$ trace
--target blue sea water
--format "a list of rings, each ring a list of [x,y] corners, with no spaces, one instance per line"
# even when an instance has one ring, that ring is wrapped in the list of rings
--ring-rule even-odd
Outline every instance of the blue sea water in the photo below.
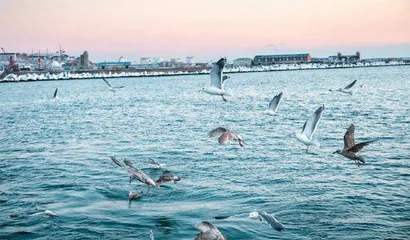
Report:
[[[234,94],[226,104],[218,97],[196,92],[209,83],[209,75],[110,79],[112,85],[125,87],[113,94],[100,79],[17,83],[0,83],[0,239],[149,239],[149,230],[153,231],[155,239],[194,239],[198,232],[193,225],[208,220],[230,239],[410,239],[410,233],[410,67],[381,67],[374,68],[296,71],[232,74],[226,85]],[[161,174],[162,169],[152,169],[145,162],[152,158],[167,164],[167,168],[183,179],[176,184],[167,184],[130,203],[128,199],[128,191],[146,191],[146,186],[136,181],[129,185],[127,173],[110,161],[110,156],[128,159],[154,179]],[[359,168],[352,161],[331,153],[343,147],[343,135],[352,122],[356,127],[356,142],[379,139],[365,148],[360,154],[366,159],[366,164]],[[321,147],[311,147],[309,155],[305,151],[305,146],[296,140],[295,133],[300,131],[305,120],[322,104],[326,106],[315,137],[321,143]],[[208,138],[206,133],[219,126],[227,127],[243,137],[246,145],[242,148],[236,143],[219,145],[216,138]],[[266,224],[247,218],[248,214],[256,209],[273,214],[285,227],[284,232],[277,232]],[[275,117],[264,113],[272,97],[282,91],[285,95]],[[330,88],[343,87],[355,79],[359,80],[352,95],[328,92]],[[44,215],[33,215],[37,209],[50,210],[58,214],[54,219]],[[213,216],[238,214],[225,220],[214,220]],[[55,88],[59,88],[59,99],[52,99]]]

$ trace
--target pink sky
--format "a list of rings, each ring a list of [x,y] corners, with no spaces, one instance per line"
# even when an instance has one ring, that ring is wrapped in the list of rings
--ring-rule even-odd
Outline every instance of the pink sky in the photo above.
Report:
[[[288,0],[284,1],[268,0],[212,0],[204,1],[182,0],[159,0],[155,1],[141,0],[43,0],[39,1],[25,0],[0,0],[2,29],[0,33],[0,45],[8,51],[16,52],[45,50],[56,51],[60,43],[69,54],[77,55],[88,49],[92,61],[113,60],[122,55],[130,60],[136,60],[143,56],[154,56],[168,58],[173,56],[182,58],[188,55],[195,55],[199,59],[215,59],[221,56],[239,57],[265,53],[283,53],[306,52],[319,56],[326,56],[339,51],[350,51],[361,50],[363,56],[373,57],[377,55],[388,56],[410,56],[410,0],[346,0],[342,1],[322,0]]]

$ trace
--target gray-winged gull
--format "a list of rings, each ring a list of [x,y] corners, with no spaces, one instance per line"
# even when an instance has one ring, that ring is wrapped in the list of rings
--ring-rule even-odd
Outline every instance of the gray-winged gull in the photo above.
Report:
[[[338,91],[343,93],[347,93],[352,95],[352,93],[351,88],[356,84],[357,80],[354,80],[353,82],[348,85],[344,88],[340,88],[336,90],[329,89],[329,91]]]
[[[226,236],[222,235],[222,234],[217,227],[206,221],[203,222],[196,225],[195,224],[195,228],[199,230],[201,232],[196,236],[195,240],[227,240]]]

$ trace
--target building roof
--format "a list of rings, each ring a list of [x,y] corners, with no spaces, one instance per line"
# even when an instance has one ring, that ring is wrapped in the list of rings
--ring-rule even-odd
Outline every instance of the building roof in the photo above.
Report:
[[[234,59],[234,61],[238,61],[249,60],[253,60],[250,58],[236,58],[238,59]]]
[[[103,66],[127,66],[131,64],[131,62],[101,62],[99,63],[98,64],[98,65]]]
[[[306,57],[310,54],[306,53],[302,53],[304,54],[287,54],[271,55],[256,55],[255,58],[269,58],[286,57]]]

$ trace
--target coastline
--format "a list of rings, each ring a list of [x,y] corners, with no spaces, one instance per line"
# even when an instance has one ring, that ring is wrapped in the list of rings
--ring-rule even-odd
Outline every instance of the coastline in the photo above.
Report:
[[[173,76],[196,75],[202,75],[209,74],[210,67],[192,67],[190,68],[166,68],[152,69],[128,69],[106,70],[93,70],[71,71],[62,71],[54,72],[50,71],[42,72],[21,72],[17,74],[11,73],[0,79],[0,83],[15,82],[55,81],[64,80],[92,79],[105,78],[127,78],[150,77],[164,77]],[[410,66],[410,63],[400,62],[385,63],[383,62],[373,62],[375,63],[341,64],[318,64],[314,63],[302,64],[287,64],[263,66],[241,67],[230,67],[225,70],[225,74],[262,72],[285,71],[308,70],[315,70],[355,68],[378,67],[405,66]]]

